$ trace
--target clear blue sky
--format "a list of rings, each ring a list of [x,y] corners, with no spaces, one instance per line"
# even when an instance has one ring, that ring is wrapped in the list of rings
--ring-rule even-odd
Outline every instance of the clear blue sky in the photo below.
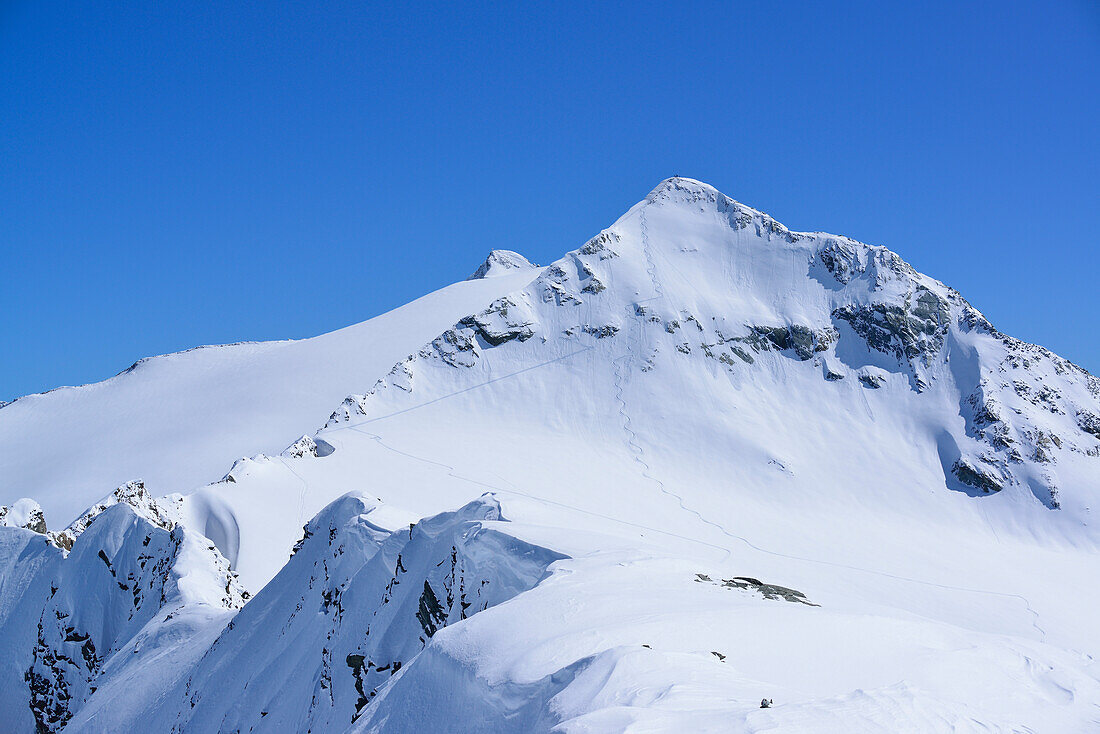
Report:
[[[795,228],[833,231],[893,248],[917,267],[959,289],[999,327],[1100,372],[1100,5],[1092,0],[1033,2],[861,2],[400,4],[164,2],[73,3],[8,0],[0,8],[0,398],[107,378],[140,357],[208,343],[310,336],[365,319],[469,274],[491,248],[511,248],[544,263],[581,244],[670,174],[697,177]]]

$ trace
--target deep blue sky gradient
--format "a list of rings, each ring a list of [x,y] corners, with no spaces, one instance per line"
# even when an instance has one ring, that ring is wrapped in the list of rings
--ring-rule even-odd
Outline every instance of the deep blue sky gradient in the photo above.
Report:
[[[47,1],[0,3],[0,398],[107,378],[140,357],[209,343],[311,336],[368,318],[471,273],[491,248],[511,248],[545,263],[580,245],[671,174],[698,178],[798,229],[826,230],[889,246],[918,268],[959,289],[999,327],[1100,371],[1100,5],[1090,0],[1023,2],[827,3],[324,3],[67,3]]]

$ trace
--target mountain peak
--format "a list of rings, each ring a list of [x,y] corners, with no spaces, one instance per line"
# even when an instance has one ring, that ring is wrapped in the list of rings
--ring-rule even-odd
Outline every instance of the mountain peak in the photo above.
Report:
[[[702,181],[695,179],[676,175],[665,179],[658,184],[651,192],[648,198],[664,191],[686,190],[707,192],[708,193],[721,194],[716,188]]]
[[[643,205],[662,204],[668,203],[693,207],[712,205],[725,215],[732,213],[743,219],[759,218],[769,229],[776,225],[783,230],[787,229],[768,214],[730,198],[710,184],[695,179],[678,176],[674,176],[659,183],[639,204]]]
[[[647,195],[643,202],[649,204],[663,202],[690,202],[707,201],[716,202],[722,200],[733,202],[714,187],[704,182],[694,179],[677,176],[673,176],[662,181]]]
[[[520,254],[511,250],[495,249],[490,252],[486,259],[479,267],[467,280],[474,280],[497,277],[519,270],[532,270],[538,267]]]

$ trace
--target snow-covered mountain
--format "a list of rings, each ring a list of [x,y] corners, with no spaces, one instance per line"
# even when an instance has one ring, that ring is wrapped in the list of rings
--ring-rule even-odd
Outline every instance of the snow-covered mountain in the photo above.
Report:
[[[511,251],[494,251],[472,277],[376,319],[311,340],[209,348],[147,360],[105,383],[21,398],[0,411],[0,702],[14,731],[570,731],[1083,731],[1100,727],[1100,626],[1092,621],[1100,595],[1100,553],[1090,510],[1100,491],[1100,380],[1047,350],[1005,336],[957,293],[884,249],[834,235],[795,232],[697,181],[674,177],[583,246],[541,269]]]

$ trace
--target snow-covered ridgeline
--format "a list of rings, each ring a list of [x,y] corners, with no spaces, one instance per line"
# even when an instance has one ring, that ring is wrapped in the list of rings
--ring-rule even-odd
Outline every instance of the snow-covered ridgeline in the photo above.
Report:
[[[3,709],[12,715],[14,730],[59,731],[102,686],[117,687],[131,676],[150,683],[171,670],[150,671],[145,668],[160,657],[164,647],[176,653],[182,639],[201,637],[225,623],[247,598],[226,561],[208,539],[164,518],[148,495],[131,484],[96,506],[64,533],[47,535],[23,528],[0,527],[0,632]],[[126,696],[137,696],[134,686],[126,685]]]

